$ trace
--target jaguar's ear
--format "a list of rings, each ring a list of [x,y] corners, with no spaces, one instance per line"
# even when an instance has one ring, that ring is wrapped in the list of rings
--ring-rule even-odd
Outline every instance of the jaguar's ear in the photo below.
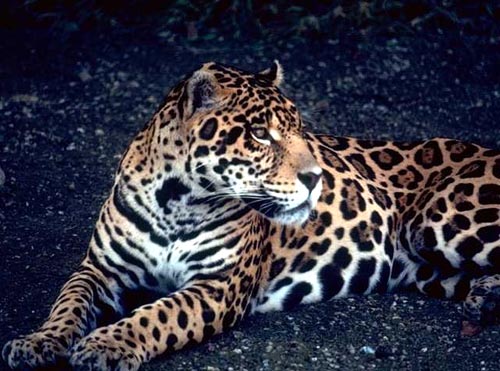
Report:
[[[214,76],[210,73],[202,69],[195,72],[193,74],[188,80],[186,84],[184,93],[180,103],[185,107],[185,118],[191,117],[196,111],[208,109],[215,105],[219,91],[219,86]]]
[[[280,64],[277,60],[273,60],[273,65],[269,68],[258,73],[258,76],[272,83],[273,86],[279,87],[281,84],[283,80],[283,70]]]

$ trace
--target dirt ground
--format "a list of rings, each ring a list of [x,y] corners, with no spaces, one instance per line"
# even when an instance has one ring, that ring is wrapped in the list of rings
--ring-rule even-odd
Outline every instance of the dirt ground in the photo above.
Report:
[[[79,35],[64,47],[55,44],[46,32],[0,32],[0,216],[0,346],[9,339],[35,329],[43,320],[60,287],[82,258],[101,204],[107,195],[119,157],[134,134],[148,120],[168,89],[184,74],[206,61],[214,60],[252,70],[265,69],[273,59],[279,59],[285,68],[285,91],[298,105],[314,130],[338,135],[413,140],[437,136],[456,137],[500,149],[500,46],[489,40],[440,36],[388,39],[298,40],[269,45],[265,41],[241,43],[219,41],[193,44],[179,43],[157,36],[121,33]],[[304,307],[292,312],[280,312],[250,317],[234,330],[193,349],[182,351],[144,366],[143,370],[346,370],[365,369],[400,370],[497,370],[500,357],[500,327],[493,327],[473,338],[459,338],[459,304],[427,298],[417,294],[400,293],[341,300]]]

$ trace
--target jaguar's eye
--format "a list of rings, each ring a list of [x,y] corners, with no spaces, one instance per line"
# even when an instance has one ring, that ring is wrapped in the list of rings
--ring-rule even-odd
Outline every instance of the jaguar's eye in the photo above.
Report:
[[[262,127],[258,127],[260,128],[253,128],[250,133],[253,139],[262,144],[269,145],[271,144],[272,138],[269,133],[267,129]]]

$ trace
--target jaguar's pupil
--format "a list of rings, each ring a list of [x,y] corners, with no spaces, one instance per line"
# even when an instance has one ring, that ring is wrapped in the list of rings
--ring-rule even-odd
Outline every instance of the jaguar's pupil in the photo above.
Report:
[[[264,129],[256,129],[255,131],[254,129],[254,134],[257,138],[262,139],[264,139],[266,137],[267,131]]]

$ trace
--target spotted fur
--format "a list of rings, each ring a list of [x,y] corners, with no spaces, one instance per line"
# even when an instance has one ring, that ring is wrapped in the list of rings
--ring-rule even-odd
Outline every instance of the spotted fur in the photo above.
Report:
[[[10,367],[29,368],[51,364],[65,357],[76,370],[134,370],[156,356],[200,342],[237,324],[247,313],[286,309],[302,304],[357,294],[379,293],[411,286],[429,295],[464,300],[464,314],[478,325],[496,322],[500,311],[500,152],[450,139],[435,139],[413,144],[317,135],[304,131],[298,109],[278,88],[283,75],[278,64],[256,75],[210,62],[177,85],[146,127],[135,137],[122,158],[110,196],[103,205],[85,260],[64,286],[46,322],[34,333],[7,343],[2,354]],[[128,314],[138,289],[156,295]]]

